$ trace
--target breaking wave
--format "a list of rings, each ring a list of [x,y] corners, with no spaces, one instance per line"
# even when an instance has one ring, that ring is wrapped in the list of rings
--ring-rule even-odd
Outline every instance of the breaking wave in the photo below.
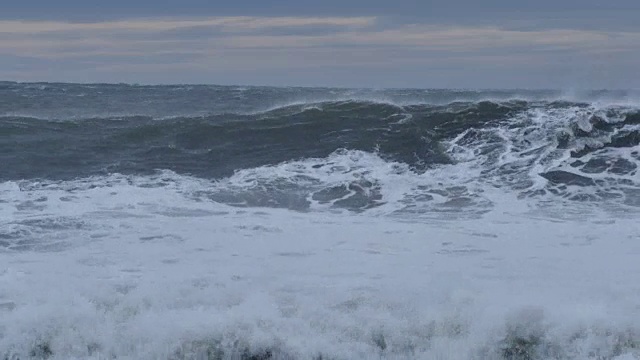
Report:
[[[152,174],[160,169],[229,183],[231,192],[214,194],[213,198],[229,203],[308,209],[312,203],[325,203],[360,210],[391,202],[404,201],[409,203],[444,196],[450,201],[487,204],[480,194],[487,186],[517,193],[522,197],[541,197],[572,201],[611,202],[633,207],[640,205],[637,170],[640,159],[640,112],[635,108],[615,106],[598,107],[583,103],[510,101],[504,102],[452,103],[445,105],[399,105],[358,101],[343,101],[292,105],[252,115],[226,114],[199,117],[162,119],[143,117],[47,121],[30,118],[3,118],[0,126],[2,158],[7,167],[0,177],[5,180],[38,178],[49,179],[66,179],[114,173],[131,174]],[[389,196],[391,190],[383,188],[387,175],[394,178],[393,185],[407,184],[406,193]]]

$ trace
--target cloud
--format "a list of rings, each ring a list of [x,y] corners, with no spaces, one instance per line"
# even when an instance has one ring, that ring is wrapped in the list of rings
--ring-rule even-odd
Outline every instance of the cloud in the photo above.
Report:
[[[193,27],[221,27],[230,31],[252,30],[279,27],[330,26],[344,26],[359,27],[372,25],[376,17],[258,17],[238,16],[234,17],[190,18],[174,19],[170,18],[162,19],[136,19],[85,23],[77,22],[49,21],[34,21],[0,20],[0,33],[11,34],[36,34],[49,32],[106,31],[144,31],[151,32],[172,30]]]
[[[458,51],[472,49],[530,47],[533,51],[545,48],[569,47],[575,49],[598,49],[616,47],[637,46],[640,33],[558,29],[540,30],[517,30],[486,26],[451,27],[415,24],[400,24],[393,27],[378,28],[374,17],[316,18],[276,17],[272,18],[250,17],[218,17],[206,19],[156,19],[85,23],[77,23],[42,21],[0,21],[0,53],[49,57],[61,57],[82,56],[84,51],[88,54],[126,53],[143,55],[161,52],[184,51],[205,53],[209,51],[252,48],[257,49],[275,48],[282,49],[298,49],[310,47],[342,48],[347,47],[419,47],[425,49],[447,51]]]
[[[282,48],[342,45],[351,46],[406,46],[439,49],[497,48],[518,45],[527,46],[566,45],[576,47],[596,45],[606,45],[609,39],[614,36],[620,38],[630,35],[621,33],[613,34],[591,31],[568,30],[524,31],[506,30],[493,27],[451,27],[417,26],[410,25],[382,31],[353,31],[324,36],[301,36],[297,35],[285,36],[256,35],[244,36],[235,36],[226,38],[225,44],[230,47],[245,48],[259,48],[278,47]]]
[[[625,30],[607,31],[593,29],[525,28],[478,25],[434,25],[413,20],[409,23],[381,17],[267,17],[230,16],[226,17],[211,17],[135,19],[95,22],[33,21],[0,20],[0,57],[4,56],[0,78],[33,79],[34,74],[50,79],[57,76],[96,80],[121,79],[152,78],[155,73],[159,82],[180,79],[199,79],[197,73],[210,74],[213,82],[222,74],[266,74],[293,69],[319,74],[325,71],[350,74],[363,73],[367,68],[373,74],[380,71],[403,73],[408,66],[444,73],[473,73],[474,69],[497,74],[508,66],[515,73],[523,72],[542,73],[547,68],[561,74],[567,63],[588,64],[607,60],[606,66],[626,66],[616,70],[620,72],[632,66],[628,60],[640,55],[640,31]],[[51,67],[65,69],[63,73],[46,72]]]

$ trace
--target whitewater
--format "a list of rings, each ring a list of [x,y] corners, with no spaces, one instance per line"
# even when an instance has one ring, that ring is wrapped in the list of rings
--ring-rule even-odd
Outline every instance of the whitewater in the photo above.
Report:
[[[608,91],[569,94],[555,91],[392,90],[197,86],[142,86],[99,84],[27,84],[0,82],[0,359],[591,359],[640,360],[640,174],[640,94]]]

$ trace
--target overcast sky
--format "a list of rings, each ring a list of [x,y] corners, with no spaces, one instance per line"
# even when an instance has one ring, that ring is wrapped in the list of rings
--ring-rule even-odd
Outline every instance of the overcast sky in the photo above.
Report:
[[[121,0],[101,1],[79,0],[5,0],[0,13],[0,80],[33,81],[236,84],[369,87],[468,88],[640,88],[640,0],[544,0],[530,1],[508,0],[450,0],[446,1],[412,0],[327,0],[323,1],[287,0],[180,0]]]

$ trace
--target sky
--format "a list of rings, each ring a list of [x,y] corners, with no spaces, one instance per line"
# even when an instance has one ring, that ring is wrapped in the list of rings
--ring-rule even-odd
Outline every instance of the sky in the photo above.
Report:
[[[196,84],[422,88],[494,88],[617,89],[640,88],[640,0],[544,0],[530,1],[508,0],[327,0],[323,1],[291,0],[180,0],[105,0],[0,0],[0,80],[22,81],[113,82],[152,84]]]

